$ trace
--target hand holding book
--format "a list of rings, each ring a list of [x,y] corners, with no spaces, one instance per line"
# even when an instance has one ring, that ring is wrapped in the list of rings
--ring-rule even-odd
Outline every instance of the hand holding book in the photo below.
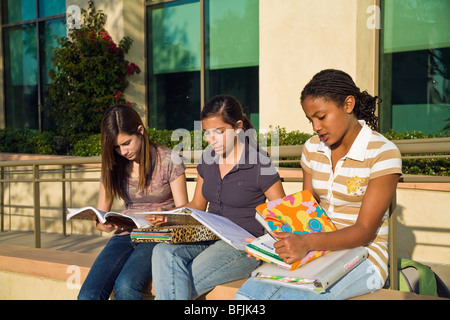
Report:
[[[278,241],[274,243],[275,251],[278,255],[285,263],[290,264],[300,260],[307,255],[309,251],[307,243],[307,238],[309,234],[303,234],[301,235],[293,233],[283,232],[275,233],[273,232],[272,234]]]
[[[292,233],[282,232],[270,232],[271,237],[275,240],[274,246],[276,254],[287,264],[292,264],[295,262],[299,261],[307,255],[311,251],[307,249],[306,240],[306,235],[300,235]],[[249,244],[256,240],[256,238],[247,238],[246,241]],[[255,258],[260,261],[260,258],[249,253],[247,257]]]
[[[151,223],[154,227],[158,227],[162,226],[168,222],[168,218],[169,217],[155,214],[150,214],[145,217],[145,219]],[[164,211],[162,210],[164,209],[160,208],[155,211]]]
[[[263,236],[253,241],[247,245],[247,252],[251,255],[266,261],[270,261],[285,268],[293,270],[306,263],[328,252],[323,250],[317,251],[310,248],[308,239],[315,233],[328,232],[336,230],[334,225],[313,196],[309,191],[304,190],[279,199],[262,204],[256,208],[256,218],[265,228],[269,232],[270,236]]]

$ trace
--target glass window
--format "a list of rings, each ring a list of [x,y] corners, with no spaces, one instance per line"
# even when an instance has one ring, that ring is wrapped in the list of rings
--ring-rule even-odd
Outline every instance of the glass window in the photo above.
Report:
[[[36,28],[34,24],[27,24],[21,26],[5,29],[4,33],[5,55],[5,65],[9,67],[5,69],[5,106],[7,127],[15,129],[27,128],[38,129],[38,108],[37,104],[38,98],[38,74],[36,34]]]
[[[199,120],[200,108],[200,70],[201,66],[200,17],[200,2],[196,0],[183,0],[155,6],[148,7],[149,30],[148,34],[151,39],[149,49],[149,94],[150,98],[149,105],[149,126],[160,129],[170,129],[185,128],[189,130],[193,130],[195,120]]]
[[[213,95],[223,93],[232,94],[240,100],[255,126],[259,124],[259,0],[204,0],[204,18],[202,22],[200,0],[181,0],[162,3],[148,4],[147,11],[148,62],[149,74],[148,85],[149,99],[149,126],[161,129],[171,129],[184,128],[190,130],[194,129],[194,122],[199,120],[202,103],[201,91],[203,90],[206,100]],[[202,61],[202,46],[205,50]],[[201,38],[203,27],[204,39]]]
[[[450,2],[446,0],[383,0],[383,25],[381,30],[380,75],[380,95],[383,99],[380,112],[381,130],[386,131],[391,128],[398,132],[413,131],[421,131],[425,133],[439,133],[450,120],[450,21],[447,16],[450,11]]]
[[[31,20],[36,18],[36,0],[3,0],[2,4],[3,24]]]
[[[53,46],[57,46],[56,37],[66,36],[66,28],[64,24],[65,16],[65,0],[27,0],[17,1],[8,0],[2,1],[4,60],[5,110],[6,127],[17,129],[27,128],[39,130],[47,129],[48,125],[41,115],[40,107],[44,105],[46,94],[46,86],[49,82],[48,72],[52,67]],[[59,15],[60,18],[48,20],[37,21],[37,12],[36,3],[38,3],[41,17],[50,16],[54,18]]]
[[[206,73],[206,91],[207,97],[223,93],[231,94],[238,98],[257,130],[259,126],[259,0],[230,0],[226,1],[216,0],[207,0],[205,23]]]
[[[57,19],[53,20],[48,20],[40,23],[40,55],[41,77],[41,96],[44,97],[42,103],[44,110],[46,109],[45,98],[48,94],[47,85],[49,85],[51,80],[48,75],[49,71],[53,68],[52,58],[54,57],[54,51],[52,48],[56,47],[58,44],[56,39],[66,35],[66,30],[65,19]],[[41,127],[42,129],[47,130],[51,129],[51,125],[46,116],[46,112],[42,112]]]
[[[57,15],[64,14],[66,11],[66,5],[65,1],[57,0],[40,0],[39,3],[39,16],[42,17],[49,17]]]

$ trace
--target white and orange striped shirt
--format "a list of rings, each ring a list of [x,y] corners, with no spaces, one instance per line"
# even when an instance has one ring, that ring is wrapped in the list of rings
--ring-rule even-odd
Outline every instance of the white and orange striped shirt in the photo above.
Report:
[[[331,150],[325,143],[320,141],[319,136],[314,136],[305,143],[302,156],[302,168],[312,176],[312,185],[316,193],[320,198],[320,203],[338,229],[344,228],[352,225],[356,222],[369,180],[385,175],[402,173],[402,167],[401,154],[395,145],[380,134],[371,130],[363,121],[359,121],[363,127],[354,142],[347,155],[338,161],[333,172],[331,158]],[[374,240],[366,246],[369,253],[369,259],[376,267],[384,281],[388,278],[388,212],[386,212],[378,229]]]

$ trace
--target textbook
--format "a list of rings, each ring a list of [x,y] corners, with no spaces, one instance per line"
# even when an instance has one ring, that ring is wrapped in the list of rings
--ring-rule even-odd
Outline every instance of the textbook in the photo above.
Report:
[[[135,215],[156,215],[164,218],[168,220],[163,226],[184,225],[198,225],[201,223],[193,217],[192,214],[192,209],[185,207],[179,207],[181,208],[176,208],[172,210],[160,211],[139,212]]]
[[[339,250],[330,252],[323,256],[302,266],[295,270],[287,270],[268,263],[265,263],[252,272],[252,276],[256,280],[303,290],[307,290],[319,294],[323,292],[368,257],[368,251],[363,247],[358,247],[353,249]]]
[[[71,219],[94,220],[98,219],[101,223],[105,223],[109,222],[115,224],[125,227],[138,228],[143,228],[151,226],[151,223],[145,219],[145,217],[133,215],[126,215],[122,213],[114,212],[106,212],[97,209],[93,207],[85,207],[81,208],[66,208],[69,213],[67,216],[67,222]]]
[[[68,208],[69,213],[66,217],[67,221],[71,219],[97,220],[104,224],[108,222],[111,223],[126,227],[137,228],[143,228],[151,226],[150,222],[146,220],[144,216],[130,215],[126,215],[121,213],[113,212],[106,212],[102,211],[90,206],[86,207],[80,208]]]
[[[198,221],[209,229],[220,238],[224,241],[238,250],[245,251],[247,244],[245,240],[247,238],[254,238],[254,235],[253,235],[241,227],[230,220],[224,217],[219,215],[198,210],[189,208],[186,209],[191,210],[191,215]]]
[[[72,219],[82,219],[93,220],[97,219],[103,223],[109,222],[123,226],[135,228],[145,228],[153,226],[151,222],[145,219],[145,216],[150,215],[155,215],[167,217],[167,223],[163,224],[166,226],[173,225],[197,225],[200,223],[190,215],[191,211],[187,208],[181,208],[165,211],[156,211],[140,212],[132,214],[125,214],[114,212],[105,212],[90,206],[86,207],[80,208],[68,208],[69,213],[67,216],[67,220]]]
[[[244,252],[247,244],[245,238],[255,238],[252,234],[230,220],[222,216],[191,208],[183,207],[169,211],[157,211],[153,212],[137,213],[138,215],[145,214],[145,215],[152,214],[162,216],[166,216],[170,219],[171,215],[186,215],[192,217],[199,223],[205,226],[221,239],[235,248]]]
[[[326,213],[308,190],[305,190],[259,205],[256,209],[255,219],[269,232],[290,232],[298,234],[329,232],[336,230],[336,228]],[[276,241],[271,235],[264,235],[247,245],[246,251],[251,255],[264,261],[272,263],[287,269],[292,270],[329,252],[330,251],[311,251],[302,259],[292,264],[286,264],[278,257],[273,246]]]
[[[163,225],[180,224],[180,221],[184,221],[188,225],[196,225],[200,224],[205,226],[221,239],[235,248],[244,252],[247,244],[245,238],[255,238],[253,235],[227,218],[211,213],[185,207],[167,211],[153,211],[136,213],[132,216],[119,213],[111,212],[106,213],[91,207],[84,207],[86,208],[76,209],[70,208],[67,220],[72,219],[87,219],[94,220],[97,218],[103,223],[114,220],[116,224],[120,218],[120,224],[140,229],[152,227],[151,223],[144,218],[148,215],[168,216],[168,224]]]

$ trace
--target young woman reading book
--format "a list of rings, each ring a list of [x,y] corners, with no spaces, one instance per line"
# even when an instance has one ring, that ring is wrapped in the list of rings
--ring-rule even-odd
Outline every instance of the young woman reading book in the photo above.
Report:
[[[184,206],[205,211],[209,202],[208,211],[225,217],[244,228],[256,237],[263,234],[263,228],[255,219],[255,207],[266,201],[283,197],[284,193],[279,175],[266,155],[258,151],[255,140],[250,133],[253,126],[245,115],[238,100],[228,95],[214,96],[204,107],[201,116],[203,129],[210,148],[205,151],[198,166],[198,179],[192,201]],[[156,299],[178,299],[185,300],[195,298],[222,283],[248,277],[260,263],[254,259],[248,258],[245,252],[236,249],[223,240],[181,245],[160,244],[154,249],[152,263],[153,285]]]
[[[301,163],[304,177],[303,188],[309,190],[321,204],[337,228],[334,232],[299,235],[291,233],[278,233],[274,235],[280,240],[275,245],[276,251],[285,262],[290,263],[299,260],[312,250],[339,250],[362,246],[367,248],[369,257],[348,273],[321,295],[310,292],[266,283],[250,278],[241,288],[234,298],[239,299],[346,299],[371,292],[381,288],[387,279],[388,261],[387,243],[388,231],[387,210],[394,195],[402,167],[400,152],[395,145],[377,132],[377,118],[375,114],[378,98],[370,96],[367,92],[361,92],[348,74],[337,70],[324,70],[313,77],[301,93],[301,103],[306,116],[310,121],[317,135],[311,138],[304,146]]]
[[[159,209],[167,210],[187,203],[187,194],[184,163],[173,163],[171,150],[156,144],[150,140],[138,113],[130,107],[123,105],[117,105],[108,109],[103,118],[101,130],[102,163],[101,168],[102,179],[100,187],[97,209],[107,212],[111,209],[114,199],[118,197],[123,200],[123,213],[132,214],[136,212],[155,211]],[[130,238],[130,229],[115,225],[94,222],[96,229],[106,232],[116,231],[95,261],[79,293],[78,299],[108,299],[115,288],[115,299],[142,299],[142,290],[151,278],[151,257],[153,248],[157,243],[145,243],[133,244]],[[162,222],[153,217],[152,221],[156,226]]]

